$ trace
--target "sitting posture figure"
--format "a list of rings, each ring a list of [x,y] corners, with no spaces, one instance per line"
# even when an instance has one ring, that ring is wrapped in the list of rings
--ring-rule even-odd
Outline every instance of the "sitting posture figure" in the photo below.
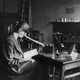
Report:
[[[6,62],[10,69],[12,71],[17,74],[21,74],[26,72],[30,72],[28,71],[33,70],[33,72],[37,72],[32,74],[36,77],[35,75],[37,74],[37,76],[39,72],[39,76],[41,77],[40,75],[44,76],[43,75],[45,76],[42,78],[46,78],[46,75],[48,78],[48,75],[45,74],[47,74],[47,70],[44,69],[47,69],[43,67],[45,67],[44,64],[40,63],[42,62],[37,62],[37,61],[31,58],[31,57],[25,60],[24,58],[24,54],[19,43],[18,38],[22,38],[22,37],[26,36],[26,32],[29,30],[30,26],[25,22],[20,22],[15,28],[14,32],[9,35],[5,40],[3,46],[3,52]],[[39,79],[33,79],[35,78],[32,79],[28,79],[31,80],[42,80],[40,79],[39,78],[39,77],[37,78]]]

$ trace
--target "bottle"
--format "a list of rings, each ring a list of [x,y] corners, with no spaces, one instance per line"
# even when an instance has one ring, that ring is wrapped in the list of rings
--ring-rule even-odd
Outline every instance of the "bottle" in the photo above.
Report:
[[[55,48],[54,44],[52,45],[53,47],[52,59],[55,59]]]

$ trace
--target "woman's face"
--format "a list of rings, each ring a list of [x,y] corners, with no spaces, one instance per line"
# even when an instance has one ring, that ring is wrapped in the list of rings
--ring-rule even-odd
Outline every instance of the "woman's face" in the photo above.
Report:
[[[27,31],[31,28],[30,27],[27,23],[24,23],[21,27],[22,30]]]
[[[22,25],[18,32],[20,37],[26,36],[26,33],[27,33],[30,28],[30,26],[26,23]],[[24,31],[28,31],[26,32]]]
[[[26,34],[23,30],[19,30],[18,34],[19,32],[19,37],[23,38],[21,37],[26,36]]]

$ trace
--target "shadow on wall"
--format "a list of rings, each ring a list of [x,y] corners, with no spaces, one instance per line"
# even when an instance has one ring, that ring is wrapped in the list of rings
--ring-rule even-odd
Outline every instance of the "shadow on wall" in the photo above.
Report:
[[[49,43],[47,44],[52,44],[53,42],[53,25],[50,23],[47,24],[43,27],[41,32],[44,34],[44,43],[46,44]]]

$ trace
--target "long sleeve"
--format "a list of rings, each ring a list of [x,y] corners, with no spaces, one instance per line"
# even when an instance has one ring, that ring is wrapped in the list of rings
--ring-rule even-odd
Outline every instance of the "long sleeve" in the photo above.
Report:
[[[10,38],[5,41],[3,47],[4,45],[3,49],[4,55],[8,64],[9,65],[11,69],[10,70],[17,73],[18,74],[26,73],[25,74],[27,75],[23,76],[23,78],[21,79],[26,80],[39,80],[37,79],[42,80],[48,79],[47,78],[48,75],[45,74],[47,74],[47,70],[46,67],[48,66],[43,66],[45,65],[40,62],[34,61],[36,62],[32,62],[32,59],[31,61],[29,60],[22,63],[21,64],[21,59],[23,59],[23,56],[20,50],[17,48],[16,43],[13,43],[16,41],[12,41],[14,40]],[[36,76],[37,73],[37,78]]]
[[[23,56],[25,55],[23,53],[15,38],[11,36],[12,37],[7,38],[7,40],[5,40],[3,47],[4,45],[3,50],[3,52],[8,65],[9,65],[12,70],[18,74],[25,72],[25,68],[26,69],[28,70],[31,69],[32,65],[33,63],[34,65],[35,60],[34,60],[30,58],[26,60],[25,60]],[[27,69],[27,68],[28,68],[29,69]]]
[[[4,51],[3,49],[6,60],[7,58],[8,64],[9,66],[16,69],[17,70],[18,70],[19,64],[21,60],[23,55],[17,50],[15,46],[13,41],[9,39],[7,40],[6,41],[4,45]]]

